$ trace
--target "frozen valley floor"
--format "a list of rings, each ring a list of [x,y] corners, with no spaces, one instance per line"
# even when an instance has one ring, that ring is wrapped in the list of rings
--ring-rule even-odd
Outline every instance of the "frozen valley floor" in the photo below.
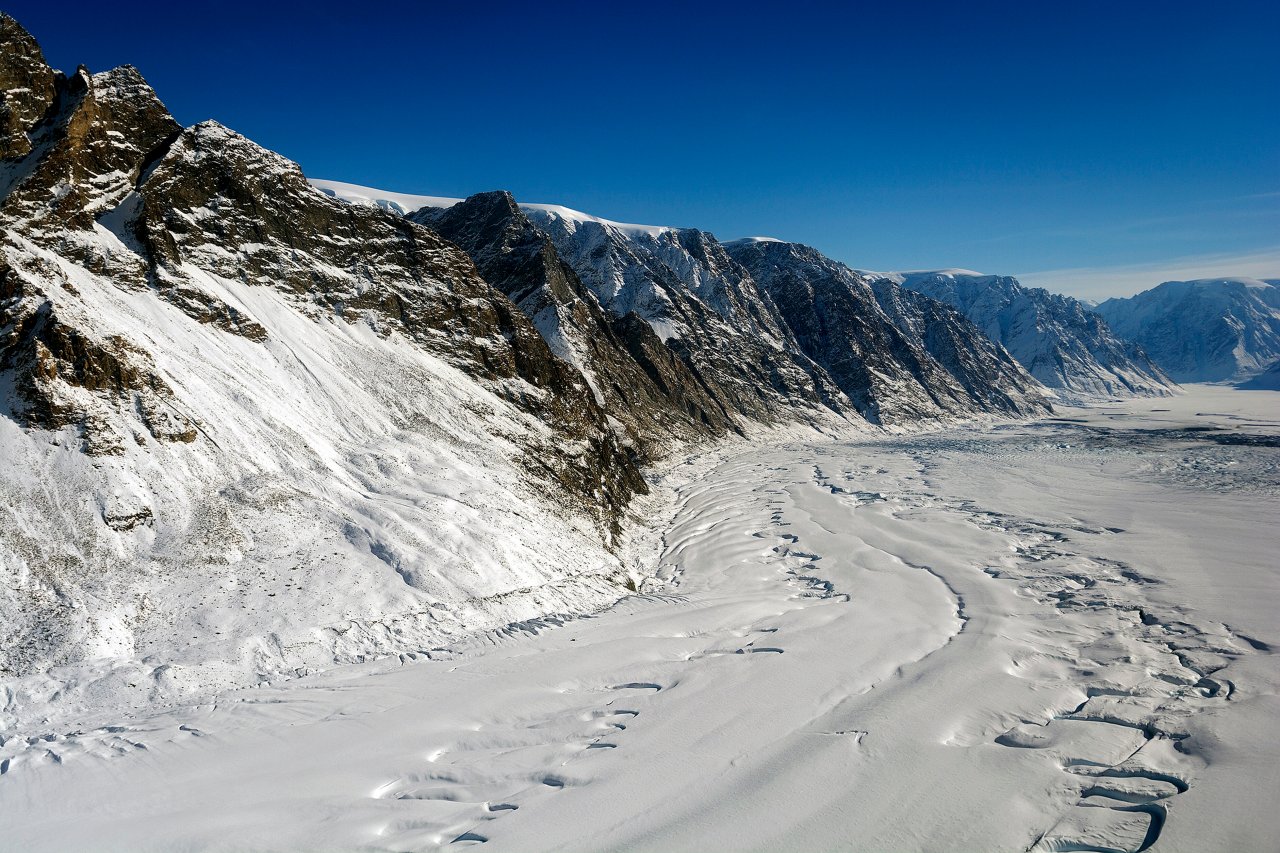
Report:
[[[1195,386],[1183,397],[1072,410],[1040,422],[873,441],[742,449],[712,464],[693,460],[666,475],[676,510],[651,530],[658,578],[602,614],[518,626],[431,657],[384,660],[132,718],[87,720],[82,729],[7,740],[0,749],[0,850],[270,850],[413,851],[481,845],[496,851],[1014,851],[1270,851],[1280,833],[1273,792],[1280,790],[1280,569],[1280,394]]]

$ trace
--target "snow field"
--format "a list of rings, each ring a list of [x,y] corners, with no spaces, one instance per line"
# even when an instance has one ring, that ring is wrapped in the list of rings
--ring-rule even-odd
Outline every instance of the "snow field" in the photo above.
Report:
[[[0,796],[12,843],[25,850],[434,850],[482,844],[491,850],[1109,850],[1266,849],[1280,822],[1269,802],[1277,767],[1276,571],[1275,495],[1245,485],[1264,483],[1277,449],[1211,444],[1180,427],[1212,425],[1262,437],[1280,421],[1277,396],[1197,387],[1185,397],[1071,411],[1056,420],[891,439],[765,445],[669,470],[658,487],[671,501],[632,542],[638,555],[651,543],[657,559],[639,593],[602,612],[524,623],[434,653],[361,665],[54,735],[6,742]],[[1261,471],[1254,478],[1176,480],[1150,464],[1153,457],[1197,454],[1198,441]]]

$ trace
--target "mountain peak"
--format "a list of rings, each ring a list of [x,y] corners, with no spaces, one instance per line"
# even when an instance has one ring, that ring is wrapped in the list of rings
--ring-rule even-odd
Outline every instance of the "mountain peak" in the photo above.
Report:
[[[43,119],[54,103],[56,94],[56,74],[46,63],[43,53],[35,39],[11,16],[0,12],[0,159],[23,157],[31,151],[31,143],[28,135]]]
[[[1181,281],[1168,281],[1131,297],[1106,300],[1095,309],[1119,332],[1141,343],[1178,381],[1214,381],[1239,378],[1263,369],[1280,355],[1280,287],[1264,280],[1242,277],[1224,277]]]

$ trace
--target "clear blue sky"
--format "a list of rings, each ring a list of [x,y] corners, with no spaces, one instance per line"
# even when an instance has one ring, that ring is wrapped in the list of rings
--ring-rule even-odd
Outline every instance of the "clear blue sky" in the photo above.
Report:
[[[1017,274],[1061,269],[1062,288],[1093,296],[1155,283],[1170,269],[1280,274],[1280,2],[1044,3],[594,3],[57,3],[20,0],[3,6],[37,36],[56,67],[137,65],[183,124],[213,118],[298,161],[309,175],[407,192],[457,196],[504,187],[524,201],[556,202],[622,221],[698,226],[724,237],[767,235],[805,242],[855,266],[876,269],[960,267]]]

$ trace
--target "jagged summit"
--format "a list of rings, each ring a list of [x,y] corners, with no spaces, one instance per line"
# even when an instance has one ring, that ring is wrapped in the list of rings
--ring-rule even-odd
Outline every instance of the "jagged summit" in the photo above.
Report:
[[[736,241],[726,246],[731,256],[763,285],[804,351],[830,372],[839,387],[876,423],[897,423],[935,413],[947,415],[976,411],[1035,412],[1049,409],[1041,389],[1007,354],[954,311],[886,282],[877,287],[869,280],[808,246],[778,241]]]
[[[58,75],[48,66],[37,42],[10,15],[0,12],[0,42],[4,47],[6,54],[0,67],[0,159],[7,160],[26,156],[31,150],[31,142],[27,134],[41,122],[54,104]]]

